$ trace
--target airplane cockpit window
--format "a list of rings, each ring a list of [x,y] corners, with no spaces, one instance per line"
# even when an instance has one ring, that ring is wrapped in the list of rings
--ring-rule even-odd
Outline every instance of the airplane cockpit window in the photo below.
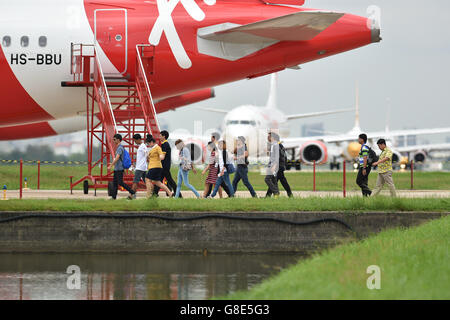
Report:
[[[228,120],[226,123],[226,125],[238,125],[236,124],[247,125],[256,126],[256,121],[252,120]]]
[[[240,124],[247,125],[256,126],[256,122],[253,120],[242,120],[241,119]]]
[[[9,47],[11,44],[11,37],[9,36],[4,36],[2,40],[2,46],[5,47]]]
[[[24,47],[28,47],[29,43],[29,37],[27,36],[22,36],[21,39],[21,46]]]
[[[47,44],[47,37],[45,36],[40,36],[38,42],[39,40],[39,46],[41,47],[45,47]]]

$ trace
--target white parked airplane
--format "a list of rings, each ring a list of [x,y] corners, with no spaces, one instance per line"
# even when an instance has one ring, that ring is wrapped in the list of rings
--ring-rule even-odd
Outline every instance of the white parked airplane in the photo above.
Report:
[[[308,113],[287,115],[277,108],[277,74],[273,73],[271,77],[270,92],[266,106],[263,107],[251,105],[243,105],[230,110],[219,109],[215,108],[199,107],[196,109],[224,114],[225,116],[221,125],[222,137],[227,141],[228,149],[234,146],[234,141],[240,136],[245,137],[249,151],[250,157],[265,157],[267,150],[267,133],[270,131],[275,131],[279,133],[282,138],[289,137],[289,130],[288,123],[290,120],[321,116],[353,111],[353,108]],[[200,158],[198,154],[201,150],[200,146],[191,146],[196,152],[195,160]],[[203,137],[196,137],[195,142],[208,140],[211,136]],[[186,137],[186,135],[179,135],[175,134],[174,137]]]
[[[359,117],[359,96],[357,87],[356,91],[355,112],[355,123],[353,128],[346,133],[303,138],[287,138],[283,139],[283,145],[292,151],[293,159],[299,158],[302,162],[311,165],[315,160],[317,164],[323,164],[330,161],[330,168],[339,168],[339,159],[354,160],[358,156],[361,146],[357,141],[359,134],[363,133],[360,126]],[[426,157],[427,151],[438,150],[449,150],[450,144],[438,144],[418,146],[411,146],[399,148],[395,148],[395,139],[402,136],[435,134],[446,133],[450,132],[450,127],[442,128],[409,129],[405,130],[389,130],[387,125],[385,131],[373,132],[366,132],[369,145],[376,146],[377,139],[384,137],[394,152],[393,162],[399,162],[402,157],[401,153],[409,153],[416,162],[423,162]],[[378,148],[374,148],[375,152],[379,153]]]

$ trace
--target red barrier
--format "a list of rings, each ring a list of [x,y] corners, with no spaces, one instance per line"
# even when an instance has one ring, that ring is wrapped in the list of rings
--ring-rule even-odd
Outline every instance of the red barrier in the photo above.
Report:
[[[22,192],[23,184],[22,186],[23,176],[23,161],[21,158],[20,163],[20,199],[22,199]]]
[[[316,189],[316,161],[314,161],[313,164],[313,190],[315,193]]]
[[[345,199],[346,195],[346,162],[347,161],[343,160],[343,196]]]
[[[37,190],[40,190],[40,160],[38,160],[38,170],[37,185]]]
[[[411,165],[410,163],[411,171],[411,190],[415,189],[414,188],[414,160],[411,160]]]

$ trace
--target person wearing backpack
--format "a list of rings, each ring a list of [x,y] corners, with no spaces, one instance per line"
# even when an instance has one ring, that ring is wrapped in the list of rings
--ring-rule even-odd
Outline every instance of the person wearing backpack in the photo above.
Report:
[[[124,159],[127,157],[124,155],[128,154],[128,160],[129,158],[129,154],[121,144],[122,140],[122,136],[119,134],[115,134],[113,138],[113,142],[116,146],[115,157],[112,163],[108,164],[108,170],[111,170],[114,166],[113,185],[112,193],[111,195],[114,200],[117,198],[118,188],[119,184],[121,186],[130,193],[129,199],[131,200],[134,196],[136,192],[123,181],[123,176],[124,170],[129,168],[131,165],[131,161],[130,161],[124,165]]]
[[[277,183],[280,182],[285,190],[288,196],[288,197],[292,198],[293,196],[290,186],[284,174],[285,169],[286,171],[287,157],[286,150],[279,140],[278,142],[279,148],[279,169],[277,173]],[[271,197],[272,193],[271,189],[269,188],[266,193],[266,197]]]
[[[275,199],[279,197],[279,191],[278,187],[277,176],[279,169],[279,157],[280,153],[279,148],[279,135],[273,132],[269,132],[268,136],[269,148],[269,161],[267,165],[265,181],[268,187],[268,194],[273,194]]]
[[[178,139],[175,143],[176,148],[179,150],[179,157],[180,161],[178,174],[177,181],[177,187],[176,191],[175,198],[179,198],[182,184],[184,182],[185,186],[189,188],[195,195],[200,200],[200,195],[197,191],[194,186],[189,183],[189,171],[192,169],[195,175],[196,171],[193,166],[191,158],[191,154],[189,150],[181,139]]]
[[[371,153],[371,148],[367,144],[367,135],[363,133],[358,136],[358,142],[362,145],[359,154],[359,170],[357,175],[356,184],[361,188],[362,194],[365,197],[371,196],[372,192],[368,186],[368,179],[371,169],[371,161],[374,161],[369,157],[369,153],[373,155],[373,149]]]

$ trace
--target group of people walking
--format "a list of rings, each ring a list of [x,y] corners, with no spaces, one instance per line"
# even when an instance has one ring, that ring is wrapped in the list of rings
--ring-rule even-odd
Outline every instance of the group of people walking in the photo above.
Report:
[[[133,139],[138,148],[136,155],[136,163],[133,183],[131,188],[123,181],[125,148],[121,145],[122,138],[120,134],[114,135],[113,142],[117,145],[114,159],[107,169],[115,168],[111,193],[112,199],[116,199],[119,185],[129,192],[128,200],[135,199],[138,186],[141,181],[145,183],[147,191],[147,198],[156,197],[161,189],[170,197],[182,197],[181,190],[182,184],[192,191],[197,198],[214,198],[218,194],[222,199],[224,191],[230,197],[234,197],[241,179],[253,198],[258,197],[248,177],[248,150],[244,136],[238,137],[232,156],[227,149],[227,143],[223,140],[217,141],[217,137],[213,135],[207,145],[208,154],[207,165],[202,172],[203,176],[207,173],[204,190],[202,196],[189,182],[189,171],[196,173],[189,150],[181,139],[176,140],[175,146],[179,154],[179,165],[176,183],[172,177],[171,172],[171,147],[168,141],[169,134],[166,130],[160,132],[161,147],[151,135],[147,135],[145,142],[140,134],[134,134]],[[392,196],[396,196],[395,188],[392,177],[392,151],[387,147],[385,139],[379,139],[377,145],[382,152],[378,158],[375,153],[367,144],[367,134],[360,134],[358,140],[361,145],[359,156],[359,169],[356,182],[361,189],[363,196],[370,196],[372,192],[368,185],[368,178],[372,167],[378,166],[378,179],[373,195],[377,195],[386,183]],[[279,197],[278,181],[282,184],[288,196],[293,197],[292,191],[284,173],[287,161],[286,151],[280,140],[280,136],[274,132],[268,132],[268,151],[269,161],[266,168],[265,182],[268,187],[265,197]],[[229,175],[234,173],[234,178],[232,183]],[[162,183],[165,178],[167,184]],[[232,164],[236,161],[236,167]]]
[[[204,176],[207,172],[204,191],[202,195],[189,183],[189,171],[197,172],[191,160],[191,153],[182,140],[176,140],[175,146],[179,154],[179,166],[176,184],[170,172],[171,164],[171,147],[167,140],[169,136],[168,132],[163,130],[160,137],[162,142],[160,147],[151,135],[147,135],[145,142],[140,134],[135,134],[132,138],[138,147],[136,155],[136,163],[133,183],[131,187],[124,183],[123,178],[125,168],[123,163],[126,152],[121,144],[122,138],[121,134],[116,134],[113,139],[116,146],[115,156],[113,162],[108,166],[108,170],[114,169],[111,197],[116,200],[119,185],[129,192],[128,200],[135,199],[138,186],[141,181],[145,183],[147,191],[147,198],[157,196],[161,188],[170,197],[182,197],[181,190],[182,184],[192,191],[197,198],[215,198],[218,193],[221,199],[224,191],[230,197],[234,197],[236,191],[241,180],[250,193],[252,197],[257,198],[256,193],[248,178],[248,148],[244,137],[238,137],[232,156],[228,151],[226,141],[222,140],[218,141],[216,136],[212,135],[211,140],[207,145],[208,154],[207,165],[202,172]],[[286,163],[286,155],[278,134],[271,132],[268,136],[270,160],[267,169],[265,181],[268,186],[266,197],[279,197],[278,180],[282,184],[291,198],[292,192],[284,174]],[[229,176],[235,174],[232,183]],[[167,184],[162,183],[165,178]]]
[[[393,170],[392,165],[393,152],[387,147],[385,139],[378,139],[377,144],[378,148],[383,152],[378,156],[367,144],[367,135],[363,133],[359,135],[358,142],[362,145],[359,154],[359,168],[356,181],[357,184],[361,189],[363,197],[375,196],[379,194],[385,184],[388,186],[391,196],[396,198],[396,191],[392,177]],[[368,185],[368,178],[371,171],[372,167],[377,167],[378,174],[376,186],[373,192],[370,189]]]

